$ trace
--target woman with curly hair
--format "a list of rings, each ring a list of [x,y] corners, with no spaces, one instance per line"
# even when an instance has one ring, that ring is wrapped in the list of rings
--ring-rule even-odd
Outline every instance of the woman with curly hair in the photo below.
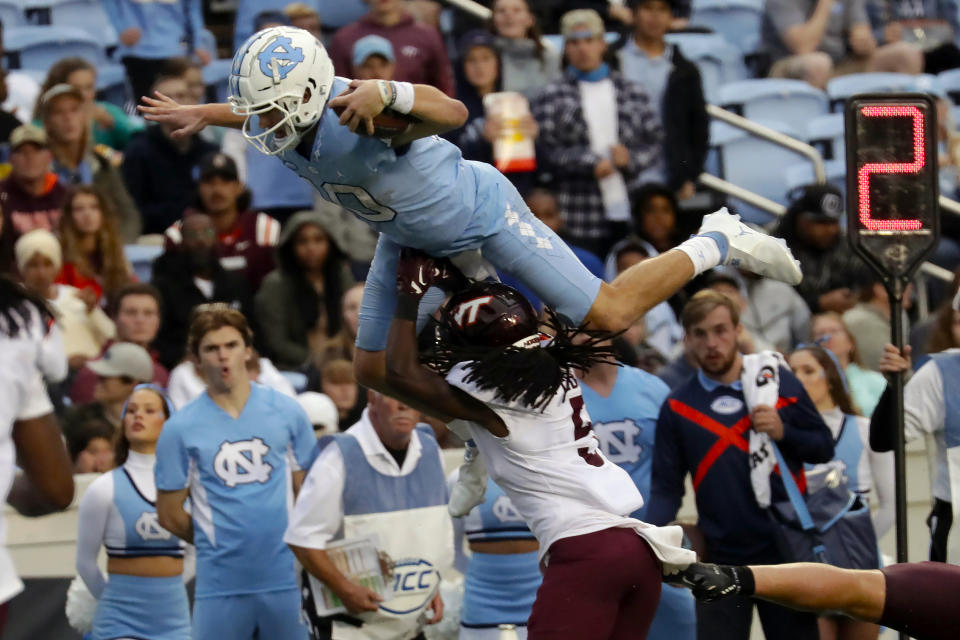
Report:
[[[84,295],[95,295],[97,301],[101,302],[104,296],[108,298],[133,280],[132,270],[124,254],[123,243],[116,226],[116,217],[109,202],[97,188],[89,185],[79,185],[71,190],[64,205],[59,227],[60,242],[63,248],[63,266],[56,280],[60,284],[67,284],[81,290],[93,292]]]

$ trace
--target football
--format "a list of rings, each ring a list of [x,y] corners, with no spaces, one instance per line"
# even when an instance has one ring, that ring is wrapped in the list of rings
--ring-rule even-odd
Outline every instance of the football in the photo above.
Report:
[[[415,117],[400,113],[388,108],[374,118],[374,123],[375,129],[373,137],[382,138],[391,138],[407,130],[409,126],[418,121]],[[339,117],[344,110],[343,106],[332,108]],[[355,132],[359,135],[368,135],[365,129],[361,127]]]

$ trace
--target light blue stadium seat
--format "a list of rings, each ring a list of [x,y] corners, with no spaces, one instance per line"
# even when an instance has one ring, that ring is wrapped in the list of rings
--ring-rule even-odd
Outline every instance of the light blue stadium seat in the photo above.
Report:
[[[811,119],[806,125],[806,135],[804,140],[819,150],[825,160],[845,159],[845,145],[844,136],[845,130],[844,115],[840,113],[831,113]]]
[[[293,387],[298,394],[305,391],[308,383],[308,379],[306,375],[302,373],[293,371],[279,371],[283,376]]]
[[[762,1],[752,0],[698,0],[693,3],[690,21],[691,26],[707,27],[721,35],[744,54],[754,53],[759,50],[761,42],[761,25],[763,17],[763,8]]]
[[[124,245],[124,252],[127,259],[130,263],[138,280],[142,282],[150,282],[152,271],[152,263],[157,257],[163,253],[163,247],[159,245],[144,245],[134,244],[134,245]]]
[[[129,101],[129,92],[125,67],[120,64],[104,64],[97,67],[97,90],[98,98],[122,107]]]
[[[731,109],[752,120],[776,120],[802,127],[809,119],[828,113],[828,101],[825,93],[806,82],[797,80],[771,79],[751,79],[727,84],[719,88],[718,103],[724,108]]]
[[[854,95],[864,93],[913,92],[934,92],[937,88],[936,76],[925,74],[916,75],[880,72],[852,74],[836,77],[828,82],[827,89],[832,111],[841,111],[847,98]]]
[[[29,10],[47,10],[49,22],[45,24],[78,28],[84,30],[100,42],[101,47],[109,49],[118,45],[118,39],[117,34],[103,6],[103,0],[27,0],[26,5]]]
[[[719,177],[781,204],[787,204],[786,194],[788,189],[786,170],[804,159],[799,154],[720,122],[714,121],[711,126],[711,147],[718,147]],[[773,221],[773,215],[735,199],[730,199],[729,206],[747,221],[762,225]],[[782,122],[766,121],[759,123],[798,139],[804,138],[801,129]]]
[[[232,62],[230,59],[218,59],[212,61],[206,66],[202,68],[204,84],[208,87],[214,87],[217,102],[226,102],[229,96],[229,88],[228,83]]]
[[[26,24],[25,8],[22,0],[0,0],[0,20],[5,28],[20,26]]]
[[[46,70],[57,61],[65,57],[75,56],[84,58],[98,66],[107,63],[106,54],[101,41],[79,28],[51,25],[42,26],[26,26],[4,29],[3,43],[9,67],[15,69],[35,69]]]
[[[726,41],[723,36],[716,34],[690,33],[676,33],[666,35],[667,42],[676,45],[684,56],[696,64],[701,74],[705,96],[708,102],[716,103],[720,86],[725,84],[747,79],[747,72],[743,62],[742,52],[738,48]]]
[[[936,76],[936,81],[940,90],[947,95],[954,104],[960,105],[960,69],[952,69],[947,71],[942,72]]]
[[[802,160],[787,168],[785,174],[788,195],[792,190],[815,182],[813,167],[810,162]],[[845,159],[840,159],[825,161],[825,170],[827,182],[839,189],[844,198],[846,197],[846,170]]]

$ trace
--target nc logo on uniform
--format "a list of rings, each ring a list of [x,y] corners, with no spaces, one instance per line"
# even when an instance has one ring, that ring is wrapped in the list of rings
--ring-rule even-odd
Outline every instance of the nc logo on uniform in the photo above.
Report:
[[[144,511],[138,518],[135,524],[135,529],[138,535],[145,541],[154,540],[169,540],[172,536],[172,534],[160,526],[156,512],[150,511]]]
[[[392,586],[393,595],[390,599],[380,605],[381,610],[390,614],[401,615],[412,613],[424,607],[432,597],[440,579],[439,573],[432,563],[422,558],[406,558],[395,562],[393,567],[394,575]]]
[[[240,484],[265,483],[269,480],[273,467],[263,459],[270,449],[259,437],[254,439],[235,442],[223,442],[214,460],[213,464],[215,473],[223,480],[228,487],[234,487]]]
[[[270,77],[276,82],[283,79],[300,63],[306,58],[301,47],[294,47],[290,38],[283,36],[277,36],[257,57],[261,72]]]
[[[517,511],[508,497],[504,495],[497,498],[492,507],[492,513],[500,522],[523,521],[522,517]]]
[[[600,442],[600,447],[606,457],[615,464],[638,462],[643,451],[643,447],[634,440],[641,434],[642,430],[631,418],[626,420],[593,424],[593,429]]]

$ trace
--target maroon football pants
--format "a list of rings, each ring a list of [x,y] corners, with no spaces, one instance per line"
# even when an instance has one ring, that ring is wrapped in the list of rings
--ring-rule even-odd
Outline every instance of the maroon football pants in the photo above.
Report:
[[[886,582],[886,594],[883,614],[878,623],[923,640],[953,640],[960,637],[960,610],[957,606],[957,598],[960,593],[960,567],[937,562],[893,564],[882,569]]]
[[[547,567],[528,622],[528,640],[635,640],[645,638],[657,608],[661,592],[662,566],[649,545],[631,528],[611,528],[592,533],[559,540],[550,546]]]

